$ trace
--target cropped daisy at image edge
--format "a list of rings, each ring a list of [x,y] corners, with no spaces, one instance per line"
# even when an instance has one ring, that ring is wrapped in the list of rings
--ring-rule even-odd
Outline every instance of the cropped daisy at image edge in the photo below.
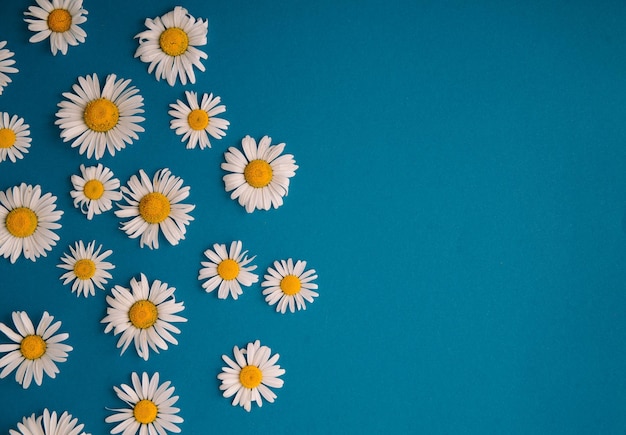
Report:
[[[2,95],[4,89],[13,80],[6,74],[14,74],[20,72],[17,68],[13,66],[17,62],[13,59],[14,53],[6,48],[7,41],[0,41],[0,95]]]
[[[10,430],[8,435],[90,435],[89,433],[82,431],[84,424],[78,424],[78,418],[74,417],[66,411],[59,415],[54,411],[50,412],[46,407],[41,415],[38,418],[34,413],[29,417],[24,417],[21,423],[17,423],[18,430]]]
[[[29,152],[30,145],[32,140],[30,136],[30,126],[25,123],[24,119],[15,115],[11,116],[6,112],[0,112],[0,162],[10,160],[14,163],[19,159],[23,158],[25,154]]]

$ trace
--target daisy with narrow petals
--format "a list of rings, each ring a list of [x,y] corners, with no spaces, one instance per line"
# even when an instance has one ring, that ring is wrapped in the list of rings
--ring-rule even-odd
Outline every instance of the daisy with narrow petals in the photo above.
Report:
[[[83,165],[80,166],[81,175],[72,175],[71,179],[74,189],[70,192],[71,196],[74,200],[74,206],[79,209],[86,215],[88,220],[92,219],[94,215],[98,215],[111,209],[113,205],[113,201],[118,201],[122,199],[122,195],[119,190],[120,186],[120,181],[114,177],[114,173],[108,168],[99,163],[97,166],[86,167]]]
[[[262,398],[272,404],[277,396],[270,388],[282,388],[283,380],[279,378],[286,371],[276,364],[279,358],[279,353],[272,356],[270,347],[259,345],[261,341],[257,340],[253,343],[248,343],[246,347],[241,349],[236,346],[233,348],[234,360],[225,355],[221,357],[228,366],[222,368],[222,372],[217,376],[221,383],[220,388],[223,392],[223,396],[228,398],[234,395],[232,406],[239,405],[250,413],[252,402],[256,402],[258,406],[262,407]]]
[[[15,64],[15,60],[13,59],[14,53],[6,48],[7,41],[0,41],[0,95],[2,95],[3,89],[13,80],[6,74],[10,74],[19,72],[18,69],[12,66]]]
[[[86,22],[88,11],[82,8],[82,0],[36,0],[37,6],[30,6],[24,15],[31,18],[24,19],[28,24],[28,29],[36,34],[28,40],[32,43],[37,43],[49,37],[52,54],[56,55],[59,50],[64,56],[68,49],[68,45],[75,46],[85,41],[86,33],[79,25]]]
[[[7,112],[0,112],[0,162],[10,159],[14,164],[17,159],[22,159],[24,154],[29,153],[28,148],[30,148],[31,139],[30,134],[29,125],[25,123],[23,118],[14,115],[11,117]]]
[[[112,296],[107,296],[107,315],[100,323],[107,323],[105,333],[113,331],[114,335],[122,334],[117,343],[117,348],[122,347],[121,353],[122,355],[133,341],[138,355],[147,361],[149,357],[149,348],[159,354],[159,349],[166,350],[168,346],[168,342],[175,345],[179,343],[172,334],[179,334],[180,330],[171,323],[176,322],[186,322],[187,319],[176,314],[184,310],[183,302],[176,302],[174,296],[175,288],[158,280],[149,283],[145,275],[141,274],[140,280],[132,279],[130,283],[130,289],[117,285],[112,289]]]
[[[287,307],[293,314],[296,310],[306,310],[306,306],[305,301],[312,303],[319,294],[315,291],[318,287],[317,283],[311,282],[318,278],[314,269],[305,270],[307,262],[299,260],[294,264],[293,260],[290,258],[287,260],[274,261],[274,268],[269,267],[261,285],[263,287],[267,287],[262,291],[266,301],[269,305],[276,305],[276,311],[285,314]]]
[[[212,147],[208,135],[216,139],[220,139],[226,135],[225,131],[231,123],[221,118],[216,118],[215,116],[226,111],[226,105],[219,105],[221,99],[217,96],[213,97],[213,94],[203,94],[200,104],[196,92],[185,91],[188,104],[186,104],[180,100],[169,106],[173,109],[168,112],[173,118],[170,122],[171,129],[174,129],[177,135],[182,136],[181,142],[187,142],[186,149],[194,149],[198,143],[201,149]]]
[[[207,59],[207,54],[196,47],[207,45],[208,20],[197,19],[190,15],[185,8],[178,6],[171,11],[162,16],[154,19],[146,18],[145,25],[148,29],[134,36],[139,39],[139,46],[136,51],[134,57],[139,57],[142,62],[149,63],[148,74],[155,70],[156,80],[166,79],[169,85],[173,87],[178,77],[183,85],[187,85],[187,78],[191,83],[195,83],[194,67],[204,72],[205,68],[200,59]]]
[[[231,192],[231,199],[238,199],[239,204],[245,207],[247,213],[252,213],[255,209],[268,210],[272,207],[277,208],[283,204],[283,196],[287,196],[290,180],[298,167],[295,163],[293,155],[289,154],[281,155],[285,147],[284,143],[271,145],[271,137],[265,136],[261,139],[258,146],[253,138],[246,136],[242,141],[243,152],[231,146],[225,154],[226,162],[221,164],[223,170],[231,172],[223,177],[226,191]]]
[[[218,298],[225,299],[230,295],[236,300],[243,292],[240,285],[248,287],[254,283],[258,282],[258,275],[250,272],[257,268],[257,265],[246,266],[256,258],[256,256],[249,258],[247,256],[248,251],[242,251],[242,241],[233,241],[230,246],[230,250],[228,252],[225,244],[213,244],[213,250],[208,249],[203,253],[210,261],[201,263],[204,267],[200,269],[198,280],[207,280],[201,284],[208,294],[219,287],[218,294]]]
[[[180,433],[181,429],[176,425],[185,421],[178,415],[180,409],[172,406],[178,401],[179,396],[173,396],[175,390],[170,381],[159,383],[159,372],[155,372],[151,378],[145,371],[141,376],[141,380],[136,372],[131,375],[132,385],[121,384],[121,389],[115,386],[114,389],[119,399],[125,402],[128,408],[112,409],[116,413],[105,418],[106,423],[118,423],[109,433],[114,434],[133,435],[138,433],[142,435],[165,435],[169,432],[174,433]]]
[[[65,286],[72,282],[72,293],[76,292],[77,296],[84,296],[95,295],[95,289],[94,285],[103,290],[105,285],[113,276],[107,271],[115,268],[114,264],[103,261],[113,253],[110,249],[101,253],[102,245],[95,249],[95,241],[88,243],[86,247],[82,241],[75,242],[74,247],[70,246],[70,254],[65,253],[61,259],[63,263],[56,266],[67,271],[60,278]]]
[[[179,241],[185,238],[186,228],[194,218],[188,214],[195,209],[195,205],[184,204],[180,202],[188,197],[190,188],[188,186],[182,187],[183,181],[180,177],[172,175],[168,168],[156,171],[152,181],[143,170],[139,170],[139,177],[133,175],[128,182],[128,187],[124,186],[121,189],[124,199],[129,205],[118,204],[119,210],[115,211],[116,216],[131,219],[122,223],[120,228],[127,233],[130,238],[136,238],[140,236],[140,247],[146,245],[151,249],[159,247],[159,228],[170,245],[177,245]]]
[[[12,430],[8,431],[10,435],[91,435],[83,431],[84,424],[78,424],[78,419],[73,417],[66,410],[58,417],[56,411],[50,412],[46,407],[42,416],[36,417],[33,413],[30,418],[24,417],[22,424],[18,424],[18,431]]]
[[[43,433],[41,425],[41,421],[43,418],[43,416],[36,417],[35,413],[28,417],[23,417],[22,422],[17,424],[17,430],[11,429],[9,431],[9,435],[40,435]]]
[[[8,353],[0,359],[0,378],[4,378],[16,368],[16,381],[25,389],[29,387],[34,378],[36,385],[41,385],[44,373],[54,379],[59,371],[55,363],[65,362],[72,347],[63,343],[70,335],[66,333],[54,334],[58,331],[61,325],[60,321],[53,323],[54,317],[44,312],[36,330],[27,313],[18,311],[12,313],[12,320],[18,332],[15,332],[4,324],[0,322],[0,331],[6,335],[13,343],[9,344],[0,344],[0,352]]]
[[[46,251],[50,251],[60,237],[52,231],[62,227],[57,223],[64,211],[56,210],[56,197],[48,193],[42,195],[40,185],[33,186],[23,183],[8,189],[4,192],[0,191],[0,254],[5,258],[10,258],[11,263],[15,263],[21,254],[26,258],[34,261],[41,256],[46,256]]]
[[[107,76],[102,90],[97,73],[91,76],[79,77],[78,84],[73,85],[73,93],[67,92],[62,94],[67,100],[58,103],[59,111],[55,114],[58,119],[54,122],[61,128],[61,137],[64,142],[72,141],[71,148],[79,147],[80,154],[86,154],[87,158],[94,157],[99,160],[107,150],[111,156],[138,138],[137,132],[143,132],[144,128],[139,125],[145,118],[138,115],[144,113],[142,96],[138,94],[139,90],[133,86],[128,86],[132,80],[118,79],[114,73]]]

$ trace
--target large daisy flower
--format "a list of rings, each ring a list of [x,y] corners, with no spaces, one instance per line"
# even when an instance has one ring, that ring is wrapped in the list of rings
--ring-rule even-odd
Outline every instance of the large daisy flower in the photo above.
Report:
[[[94,285],[103,290],[104,286],[112,276],[108,271],[116,267],[111,263],[104,261],[112,252],[110,249],[101,253],[102,245],[95,249],[95,241],[90,242],[86,247],[82,241],[77,241],[74,247],[70,246],[70,254],[65,253],[61,259],[63,263],[56,266],[67,271],[60,278],[65,286],[72,282],[72,292],[76,292],[77,296],[82,295],[86,297],[90,295],[95,295],[95,289]]]
[[[221,100],[219,96],[213,97],[213,94],[203,94],[200,104],[196,92],[185,91],[188,104],[186,104],[179,99],[175,104],[170,104],[171,109],[168,113],[174,118],[170,122],[171,129],[174,129],[177,135],[182,136],[181,142],[187,141],[186,149],[194,149],[198,143],[201,149],[210,148],[211,146],[208,135],[216,139],[220,139],[226,135],[225,131],[228,127],[230,123],[226,120],[214,116],[226,111],[225,105],[219,105]]]
[[[7,41],[0,41],[0,95],[2,95],[3,90],[8,84],[12,82],[11,78],[6,74],[17,73],[19,70],[11,65],[15,65],[15,60],[13,59],[14,53],[4,47],[7,45]]]
[[[88,11],[82,8],[82,0],[35,0],[39,6],[30,6],[24,15],[31,18],[24,18],[28,25],[28,29],[36,33],[28,40],[32,43],[39,42],[49,37],[50,41],[50,45],[53,56],[60,50],[63,55],[67,53],[68,45],[76,46],[85,41],[86,33],[79,25],[86,22]]]
[[[15,332],[4,324],[0,322],[0,329],[13,343],[0,345],[0,352],[7,352],[0,360],[0,378],[4,378],[16,368],[16,380],[25,389],[29,387],[34,377],[36,385],[42,385],[44,371],[50,378],[55,378],[59,370],[55,363],[67,361],[68,352],[74,348],[63,343],[70,335],[66,333],[55,334],[61,326],[60,320],[52,324],[54,318],[45,311],[36,329],[26,312],[12,312],[12,320],[18,332]]]
[[[194,209],[196,205],[183,204],[179,202],[189,197],[189,186],[182,187],[183,181],[180,177],[172,175],[168,168],[157,171],[151,181],[143,170],[139,171],[139,178],[134,174],[128,182],[128,187],[124,186],[120,189],[128,205],[117,204],[120,210],[115,211],[116,217],[133,219],[122,223],[121,228],[131,239],[141,236],[140,247],[146,245],[150,248],[159,248],[159,228],[163,233],[166,239],[171,245],[177,245],[181,239],[185,239],[186,227],[194,218],[188,214]]]
[[[201,71],[206,71],[200,59],[207,59],[207,54],[195,47],[207,45],[208,20],[196,19],[188,13],[185,8],[178,6],[171,11],[160,17],[154,19],[146,18],[145,25],[148,29],[134,36],[139,39],[139,46],[136,51],[134,57],[139,57],[142,62],[149,63],[148,74],[156,68],[155,75],[158,80],[165,78],[170,86],[174,86],[177,76],[183,85],[187,85],[187,77],[191,83],[195,83],[194,65]]]
[[[81,164],[80,169],[82,175],[72,175],[71,179],[74,189],[70,192],[71,196],[74,200],[74,206],[79,209],[83,214],[87,215],[87,219],[91,220],[94,215],[98,215],[111,209],[113,201],[118,201],[122,199],[122,195],[119,190],[120,186],[120,182],[109,168],[105,167],[100,163],[96,166],[86,167]]]
[[[251,412],[251,403],[255,402],[262,407],[262,398],[272,404],[277,396],[270,388],[281,388],[284,381],[278,378],[286,372],[276,364],[279,358],[279,354],[272,355],[269,347],[261,345],[258,339],[253,343],[248,343],[247,347],[239,349],[236,345],[233,349],[234,361],[226,355],[221,356],[228,367],[222,367],[222,372],[217,376],[221,383],[220,388],[223,392],[223,396],[228,398],[234,395],[232,406],[241,405],[246,411]]]
[[[311,282],[317,278],[316,272],[313,268],[305,271],[306,265],[306,261],[297,260],[294,266],[294,261],[290,258],[286,261],[282,260],[274,262],[274,268],[269,267],[262,283],[261,287],[268,287],[262,291],[266,301],[270,305],[276,305],[276,311],[284,314],[288,306],[292,314],[296,310],[306,310],[305,300],[312,303],[319,294],[313,290],[318,289],[318,284]]]
[[[133,341],[138,355],[146,361],[149,357],[149,348],[158,353],[160,349],[165,350],[169,347],[167,343],[179,344],[172,333],[179,334],[180,330],[171,323],[174,322],[186,322],[187,319],[175,314],[184,310],[183,302],[176,302],[174,296],[175,288],[158,280],[149,283],[145,275],[141,274],[140,280],[132,279],[130,283],[130,289],[117,285],[112,289],[112,296],[107,296],[107,316],[100,322],[107,323],[105,333],[113,331],[114,335],[122,334],[117,344],[117,348],[122,347],[122,355]]]
[[[66,92],[62,95],[68,100],[58,103],[60,110],[56,113],[57,119],[54,124],[61,126],[61,136],[64,142],[73,140],[71,147],[79,147],[80,154],[86,154],[88,158],[94,157],[99,160],[107,150],[112,156],[118,151],[139,138],[137,132],[145,131],[138,123],[144,121],[143,117],[137,115],[144,112],[143,107],[143,97],[138,94],[139,90],[133,86],[129,86],[131,80],[117,79],[115,74],[107,75],[102,90],[96,73],[91,76],[79,77],[78,84],[73,85],[74,93]]]
[[[249,258],[247,256],[248,251],[242,251],[242,241],[233,241],[230,246],[230,250],[228,252],[225,244],[213,244],[213,250],[208,249],[203,253],[210,261],[201,263],[204,267],[200,269],[198,280],[207,280],[201,284],[208,294],[219,286],[218,294],[218,298],[222,299],[226,299],[229,294],[236,300],[242,293],[241,285],[249,287],[254,283],[258,282],[258,275],[250,272],[256,269],[256,265],[247,266],[256,256]]]
[[[64,211],[56,210],[56,197],[47,192],[42,197],[40,185],[34,186],[23,184],[8,189],[4,192],[0,191],[0,255],[10,259],[11,263],[15,263],[21,254],[26,258],[34,261],[41,256],[46,256],[46,251],[50,251],[60,237],[51,230],[62,228],[58,222]]]
[[[180,433],[180,428],[176,425],[185,421],[178,414],[180,409],[172,406],[178,401],[179,397],[173,395],[175,388],[171,386],[170,380],[159,384],[159,372],[154,373],[151,379],[145,371],[140,378],[134,371],[131,376],[132,386],[123,383],[120,388],[114,387],[117,396],[128,405],[129,408],[111,409],[117,413],[105,418],[106,423],[118,423],[109,433],[114,434],[133,435],[138,433],[142,435],[165,435],[169,432]]]
[[[14,115],[11,118],[7,112],[0,112],[0,162],[10,159],[14,164],[17,159],[22,159],[24,154],[28,153],[31,141],[29,125],[24,123],[24,119]]]
[[[292,154],[281,155],[286,144],[270,145],[272,139],[266,135],[261,139],[258,146],[253,138],[246,136],[242,141],[243,153],[231,146],[225,154],[226,162],[221,164],[222,169],[231,173],[224,176],[225,188],[227,192],[232,191],[231,198],[238,199],[239,204],[245,207],[247,212],[251,213],[256,209],[268,210],[272,207],[277,208],[283,204],[283,196],[287,196],[290,178],[294,176],[297,168]]]
[[[8,431],[10,435],[90,435],[83,431],[84,424],[78,424],[78,419],[73,417],[66,410],[58,417],[56,411],[50,412],[46,407],[42,416],[36,417],[34,413],[29,417],[24,417],[21,424],[18,423],[18,431],[12,430]]]

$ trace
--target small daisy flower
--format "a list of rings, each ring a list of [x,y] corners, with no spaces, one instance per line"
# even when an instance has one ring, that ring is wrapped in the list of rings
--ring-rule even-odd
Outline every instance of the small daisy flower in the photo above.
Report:
[[[17,430],[11,429],[9,431],[9,435],[42,435],[41,421],[43,418],[43,416],[36,417],[34,413],[29,417],[23,417],[22,422],[17,424]]]
[[[34,413],[29,417],[24,417],[22,423],[18,423],[18,431],[10,430],[8,435],[90,435],[83,431],[84,424],[78,424],[78,419],[73,417],[67,411],[63,412],[59,417],[55,410],[51,413],[46,407],[42,416],[36,417]]]
[[[181,142],[187,141],[186,149],[194,149],[198,143],[201,149],[210,148],[211,146],[208,136],[209,135],[216,139],[220,139],[226,135],[225,131],[231,123],[225,120],[214,116],[226,111],[226,107],[219,104],[221,100],[219,96],[213,97],[213,94],[203,94],[202,101],[198,104],[198,97],[195,92],[185,91],[188,104],[186,104],[179,99],[175,104],[169,104],[172,109],[168,113],[174,118],[170,122],[171,129],[174,129],[177,135],[182,135]]]
[[[172,406],[178,401],[179,396],[172,396],[175,390],[170,381],[159,383],[159,372],[154,373],[151,379],[145,371],[140,378],[134,371],[131,376],[132,385],[121,384],[121,388],[113,387],[119,399],[125,402],[129,408],[111,409],[117,413],[105,418],[106,423],[118,423],[109,433],[114,434],[133,435],[138,433],[142,435],[164,435],[169,432],[180,433],[181,431],[177,424],[183,423],[184,419],[177,415],[181,409]]]
[[[129,205],[118,204],[119,210],[115,211],[116,217],[133,219],[122,223],[120,228],[127,233],[130,238],[136,238],[141,236],[140,247],[146,245],[151,249],[159,247],[159,228],[170,245],[177,245],[179,241],[185,238],[186,228],[194,218],[188,214],[195,209],[195,205],[183,204],[179,202],[189,197],[189,186],[182,187],[183,181],[180,177],[172,175],[168,168],[157,171],[151,181],[143,170],[139,170],[140,177],[133,175],[128,182],[128,187],[124,186],[121,189],[124,199]]]
[[[0,322],[0,331],[15,343],[7,344],[0,344],[0,352],[8,353],[0,359],[0,378],[4,378],[16,368],[16,381],[25,389],[29,387],[34,378],[36,385],[42,385],[44,371],[50,378],[55,378],[59,370],[55,363],[67,361],[68,352],[74,348],[63,343],[70,335],[66,333],[55,334],[61,326],[60,320],[52,324],[54,318],[45,311],[36,329],[26,312],[12,312],[12,317],[17,333],[12,330],[4,324]]]
[[[222,371],[217,377],[221,381],[220,390],[224,391],[223,396],[228,398],[234,395],[232,406],[241,405],[246,411],[251,412],[251,403],[256,402],[258,406],[262,407],[262,398],[272,404],[277,396],[270,388],[281,388],[284,381],[278,378],[286,372],[276,364],[279,358],[279,354],[272,355],[269,347],[259,345],[261,341],[257,340],[253,343],[248,343],[247,347],[239,349],[236,345],[233,349],[234,361],[226,355],[221,356],[228,367],[222,367]]]
[[[156,279],[151,285],[145,275],[141,274],[140,280],[132,279],[130,283],[130,289],[117,285],[112,289],[112,296],[107,296],[107,315],[100,323],[107,323],[105,333],[113,331],[114,335],[122,334],[117,344],[117,348],[122,347],[121,354],[125,352],[131,342],[134,342],[137,354],[145,360],[149,359],[149,347],[158,354],[160,349],[165,350],[169,347],[167,343],[178,344],[172,333],[179,334],[180,330],[171,323],[174,322],[186,322],[187,319],[175,314],[184,310],[183,302],[176,302],[174,296],[175,288]]]
[[[227,192],[232,191],[230,199],[238,199],[239,204],[245,207],[247,213],[252,213],[255,209],[268,210],[272,207],[277,208],[283,204],[283,196],[287,196],[290,179],[298,168],[292,154],[281,154],[286,144],[270,145],[271,138],[265,135],[261,140],[258,146],[253,138],[246,136],[242,141],[243,153],[231,146],[225,154],[226,163],[221,164],[222,169],[231,173],[224,176],[225,188]]]
[[[19,70],[11,65],[15,65],[15,60],[13,59],[14,53],[4,47],[7,45],[7,41],[0,41],[0,95],[2,95],[3,90],[12,80],[7,74],[17,73]]]
[[[68,45],[76,46],[85,41],[86,33],[79,25],[86,22],[88,11],[82,8],[82,0],[36,0],[38,6],[30,6],[28,10],[24,15],[31,18],[24,19],[28,24],[28,29],[36,33],[28,41],[32,43],[37,43],[49,37],[52,54],[56,55],[59,50],[64,56],[68,49]]]
[[[254,260],[256,256],[249,258],[247,256],[248,251],[242,251],[242,241],[233,241],[230,246],[230,250],[228,252],[225,244],[213,244],[213,250],[208,249],[203,253],[210,261],[201,263],[203,267],[199,273],[198,280],[207,280],[201,284],[208,294],[219,286],[218,294],[218,298],[222,299],[226,299],[229,294],[236,300],[242,293],[241,285],[248,287],[254,283],[258,282],[258,275],[250,272],[256,269],[257,265],[246,266]]]
[[[292,314],[296,310],[306,310],[305,300],[310,303],[314,302],[314,297],[319,297],[318,293],[314,291],[319,286],[311,281],[317,279],[316,271],[313,268],[305,271],[306,265],[306,261],[297,260],[294,266],[293,260],[290,257],[287,261],[283,260],[274,262],[274,268],[269,267],[261,285],[263,287],[268,287],[262,291],[266,301],[270,305],[276,305],[276,311],[284,314],[288,306]]]
[[[17,159],[22,159],[24,154],[29,153],[28,148],[30,148],[31,139],[30,134],[29,125],[25,123],[23,118],[14,115],[11,117],[7,112],[0,112],[0,162],[10,159],[14,164]]]
[[[156,68],[155,75],[158,80],[165,78],[170,86],[174,86],[177,76],[183,85],[187,85],[187,77],[191,83],[195,83],[194,66],[204,72],[205,68],[200,59],[207,59],[207,54],[195,47],[207,45],[208,20],[196,19],[183,7],[177,6],[171,11],[160,17],[154,19],[146,18],[145,25],[148,29],[134,36],[139,39],[139,46],[136,51],[134,57],[139,57],[142,62],[149,63],[148,74]]]
[[[64,211],[56,210],[56,197],[47,192],[42,197],[40,185],[34,186],[23,184],[8,189],[4,192],[0,191],[0,254],[5,258],[10,258],[11,263],[15,263],[21,254],[26,258],[34,261],[41,256],[46,256],[46,251],[50,251],[59,239],[58,235],[52,231],[61,228],[61,224],[57,223]]]
[[[79,77],[78,84],[73,85],[74,93],[66,92],[62,94],[67,100],[58,103],[59,110],[56,114],[58,119],[54,122],[61,128],[61,137],[64,142],[72,140],[72,148],[79,147],[80,154],[86,154],[88,158],[94,157],[99,160],[107,150],[112,156],[118,151],[133,143],[138,137],[137,132],[143,132],[144,128],[137,124],[146,120],[138,114],[144,113],[142,96],[138,94],[139,90],[133,86],[129,86],[131,80],[117,79],[115,74],[107,75],[102,90],[96,73],[91,76]]]
[[[110,256],[112,252],[110,249],[101,253],[102,245],[95,249],[95,241],[90,242],[86,247],[82,241],[75,242],[75,247],[69,246],[71,254],[65,253],[61,259],[63,263],[56,266],[67,271],[59,279],[64,280],[63,284],[66,285],[72,282],[72,293],[76,292],[77,296],[82,295],[86,297],[90,295],[95,295],[95,288],[93,284],[104,291],[104,286],[112,276],[107,270],[115,269],[114,265],[103,260]]]
[[[97,166],[86,167],[83,165],[80,166],[81,175],[72,175],[71,179],[74,189],[70,192],[71,196],[74,200],[74,206],[79,209],[86,215],[88,220],[92,219],[94,215],[98,215],[111,209],[113,205],[113,201],[118,201],[122,199],[122,195],[119,190],[120,186],[120,181],[114,177],[114,173],[108,168],[99,163]]]

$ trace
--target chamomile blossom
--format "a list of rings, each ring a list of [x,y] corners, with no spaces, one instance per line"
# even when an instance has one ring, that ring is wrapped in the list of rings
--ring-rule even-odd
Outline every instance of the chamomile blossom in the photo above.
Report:
[[[159,384],[159,372],[155,372],[151,378],[145,371],[140,377],[134,371],[131,376],[132,385],[121,384],[121,389],[115,385],[114,389],[119,399],[125,402],[129,408],[111,409],[116,413],[105,418],[105,423],[118,423],[109,433],[114,434],[133,435],[138,433],[142,435],[165,435],[169,432],[174,433],[180,433],[181,429],[176,425],[185,421],[178,414],[181,410],[173,406],[178,400],[179,396],[173,396],[175,389],[169,380]]]
[[[77,296],[84,296],[95,295],[95,286],[103,290],[105,285],[112,277],[108,270],[116,268],[113,264],[104,260],[112,254],[112,250],[108,250],[101,253],[102,245],[95,248],[95,241],[89,242],[86,247],[82,240],[75,243],[74,247],[70,246],[70,254],[65,253],[61,259],[63,263],[56,266],[67,271],[60,278],[65,286],[72,282],[72,293],[76,292]]]
[[[221,164],[221,168],[230,173],[223,177],[226,191],[231,192],[231,199],[238,199],[239,204],[245,207],[247,213],[252,213],[255,209],[268,210],[272,207],[277,208],[283,204],[283,197],[287,195],[290,181],[298,168],[292,154],[281,154],[286,144],[271,145],[271,137],[265,136],[261,139],[258,146],[253,138],[246,136],[242,141],[243,152],[231,146],[225,154],[226,162]]]
[[[144,128],[138,124],[145,119],[138,115],[144,112],[143,105],[143,97],[138,94],[139,90],[130,84],[131,80],[118,79],[114,73],[107,76],[102,90],[97,73],[91,76],[79,77],[78,84],[73,85],[73,92],[66,92],[62,95],[67,99],[58,103],[59,111],[55,114],[58,119],[54,122],[61,128],[61,137],[64,142],[72,141],[71,148],[79,147],[80,154],[86,154],[87,158],[94,157],[99,160],[107,150],[112,156],[118,151],[133,143],[133,139],[138,140],[137,132],[143,132]]]
[[[258,406],[262,407],[262,398],[272,404],[277,396],[270,388],[282,388],[283,380],[279,378],[286,371],[276,364],[279,358],[279,354],[272,355],[269,347],[259,345],[261,341],[257,340],[253,343],[248,343],[246,347],[240,349],[236,345],[233,349],[234,360],[224,354],[222,358],[227,365],[217,377],[221,382],[220,388],[223,392],[223,396],[227,398],[235,396],[232,402],[233,407],[239,405],[250,413],[252,402],[256,402]]]
[[[22,424],[18,424],[18,431],[12,430],[8,431],[10,435],[90,435],[83,431],[84,424],[78,424],[78,419],[73,417],[66,411],[58,416],[55,410],[51,412],[46,408],[41,416],[37,417],[33,414],[29,417],[24,417]]]
[[[173,118],[170,122],[171,129],[174,129],[177,135],[182,136],[181,142],[187,142],[186,149],[194,149],[198,144],[201,149],[212,147],[208,135],[216,139],[220,139],[226,135],[225,131],[228,127],[230,123],[226,120],[214,116],[226,111],[225,105],[219,105],[221,99],[217,96],[213,97],[213,94],[203,94],[201,102],[198,102],[198,95],[194,92],[186,91],[187,104],[180,100],[169,106],[173,109],[168,112]]]
[[[230,295],[236,300],[243,293],[241,285],[248,287],[254,283],[258,282],[258,275],[250,272],[258,267],[255,265],[248,266],[249,263],[253,261],[256,256],[249,258],[247,256],[248,251],[242,251],[242,241],[233,241],[228,252],[225,244],[213,244],[213,250],[208,249],[203,253],[210,261],[200,263],[204,267],[200,269],[198,280],[207,280],[201,284],[208,294],[219,287],[218,294],[218,298],[225,299]]]
[[[13,58],[14,54],[13,52],[6,48],[7,41],[0,41],[0,95],[2,95],[3,89],[13,80],[6,74],[11,74],[19,72],[17,68],[13,66],[16,62]]]
[[[287,307],[292,313],[296,310],[306,310],[306,306],[305,301],[312,303],[319,294],[315,291],[318,287],[317,283],[311,282],[318,278],[314,269],[305,270],[307,262],[299,260],[294,264],[293,260],[290,258],[287,260],[274,261],[274,268],[269,267],[261,285],[263,287],[267,287],[262,291],[266,301],[269,305],[276,305],[276,311],[285,314]]]
[[[49,38],[52,54],[56,55],[59,50],[65,56],[69,45],[74,46],[84,42],[86,37],[86,33],[79,25],[86,22],[88,11],[83,8],[83,0],[36,0],[37,6],[30,6],[24,15],[32,18],[25,18],[29,30],[36,33],[28,40],[32,43],[36,43]]]
[[[0,352],[8,353],[0,359],[0,378],[4,378],[17,368],[15,379],[25,389],[29,387],[33,379],[37,385],[41,385],[44,373],[54,379],[59,371],[55,363],[65,362],[69,352],[74,348],[63,343],[70,335],[66,333],[54,334],[58,331],[61,325],[60,321],[53,323],[54,317],[44,312],[36,330],[27,313],[18,311],[12,313],[12,319],[17,332],[0,322],[0,330],[14,343],[8,344],[0,344]]]
[[[64,211],[56,210],[56,197],[49,193],[42,195],[40,185],[33,186],[22,183],[21,185],[10,188],[4,192],[0,191],[0,255],[14,263],[23,254],[25,258],[35,261],[40,256],[46,256],[46,251],[50,251],[60,237],[52,231],[62,227],[57,223]]]
[[[188,197],[190,188],[188,186],[182,187],[183,181],[180,177],[172,175],[168,168],[157,171],[151,181],[143,170],[139,170],[139,177],[133,175],[128,182],[128,187],[122,186],[121,190],[124,198],[128,205],[118,204],[119,210],[114,211],[117,217],[131,219],[122,223],[121,228],[131,238],[136,238],[140,236],[140,247],[146,245],[151,249],[159,247],[159,230],[161,230],[167,241],[172,245],[177,245],[179,241],[185,238],[186,226],[195,219],[188,214],[194,209],[195,205],[184,204],[180,202]]]
[[[114,173],[108,168],[99,163],[97,166],[86,167],[81,164],[80,167],[81,175],[72,175],[71,179],[74,189],[69,193],[74,200],[74,207],[80,209],[82,213],[86,215],[88,220],[92,219],[94,215],[98,215],[111,209],[113,205],[113,201],[118,201],[122,199],[122,195],[119,190],[120,186],[120,181],[114,177]]]
[[[0,112],[0,162],[10,159],[14,164],[18,159],[22,159],[24,154],[28,153],[31,141],[29,125],[24,122],[24,119],[15,115],[11,116],[5,112]]]
[[[173,334],[179,334],[180,330],[171,323],[176,322],[186,322],[187,319],[176,314],[184,310],[183,302],[176,302],[174,296],[175,288],[159,280],[155,280],[150,284],[145,275],[141,274],[140,281],[132,278],[130,284],[130,289],[117,285],[112,290],[112,296],[107,296],[107,315],[100,323],[106,323],[105,333],[113,331],[114,335],[121,334],[117,344],[117,348],[122,347],[121,353],[122,355],[133,342],[138,355],[147,361],[149,357],[149,348],[159,354],[159,349],[166,350],[169,342],[174,345],[179,344]]]
[[[145,20],[145,25],[148,29],[134,36],[139,39],[139,46],[136,51],[134,57],[139,57],[142,62],[149,63],[148,74],[155,70],[156,80],[166,79],[169,85],[173,87],[178,77],[183,85],[187,85],[187,78],[191,83],[195,83],[195,74],[193,68],[198,68],[201,72],[206,70],[200,59],[207,59],[207,54],[196,47],[207,45],[208,20],[197,19],[190,15],[185,8],[178,6],[171,11],[160,17]]]

